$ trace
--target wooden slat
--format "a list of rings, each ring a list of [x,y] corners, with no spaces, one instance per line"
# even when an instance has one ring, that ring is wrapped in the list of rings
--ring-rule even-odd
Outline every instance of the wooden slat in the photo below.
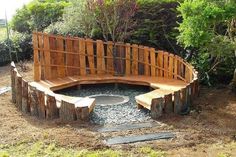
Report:
[[[133,75],[138,75],[138,45],[134,44],[132,46],[132,70],[131,70]]]
[[[29,85],[29,97],[30,101],[29,99],[30,107],[30,114],[33,116],[38,116],[38,97],[36,91],[36,87]]]
[[[151,65],[155,65],[153,66],[151,66],[151,76],[154,76],[152,77],[156,76],[156,70],[154,66],[156,65],[156,61],[155,50],[156,49],[152,48],[150,50],[151,61]]]
[[[45,34],[44,34],[43,38],[44,50],[45,50],[44,52],[44,56],[45,62],[43,63],[47,66],[44,67],[45,74],[44,75],[45,79],[51,79],[51,66],[50,68],[51,63],[50,59],[51,59],[50,55],[50,51],[49,51],[50,49],[49,36]]]
[[[180,90],[176,91],[174,93],[174,113],[179,114],[181,113],[182,105],[181,97],[180,92]]]
[[[126,66],[126,75],[130,75],[131,73],[131,63],[130,61],[131,57],[131,53],[130,55],[131,51],[130,45],[128,42],[126,45],[126,64],[125,62]]]
[[[144,66],[144,73],[146,76],[150,76],[150,68],[149,63],[150,65],[149,58],[149,48],[148,47],[144,47],[144,61],[145,65]]]
[[[37,92],[38,102],[38,114],[39,118],[44,119],[46,118],[46,111],[45,100],[45,96],[44,91],[38,90],[37,88],[36,94]]]
[[[73,66],[79,68],[80,66],[80,59],[79,52],[80,54],[79,49],[79,38],[73,38],[76,40],[73,40],[73,49],[72,47],[73,51],[72,52],[78,53],[74,55],[73,60]],[[75,68],[73,70],[73,75],[79,75],[80,74],[80,70],[79,70]]]
[[[69,38],[68,37],[65,41],[65,50],[68,52],[72,52],[73,45],[73,41]],[[75,55],[66,53],[66,65],[69,66],[73,66],[73,60],[74,56]],[[73,76],[73,71],[74,69],[67,67],[66,70],[66,76]]]
[[[66,121],[72,121],[76,120],[75,107],[75,105],[71,103],[67,102],[63,100],[62,99],[60,108],[59,112],[59,116],[61,120]]]
[[[178,57],[176,56],[174,56],[174,78],[177,79],[178,71]]]
[[[173,72],[174,62],[174,56],[175,55],[171,54],[169,56],[169,64],[168,68],[169,74],[169,78],[171,78],[172,80],[173,76]]]
[[[53,65],[58,63],[57,58],[58,60],[58,53],[52,51],[57,49],[56,43],[57,45],[56,40],[56,38],[54,37],[50,37],[49,35],[49,45],[50,49],[49,53],[50,51],[49,55],[50,59],[49,61],[50,61],[49,65]],[[57,67],[56,67],[50,66],[52,67],[48,67],[51,71],[50,70],[51,74],[51,78],[58,78],[58,76]]]
[[[164,68],[163,61],[163,51],[158,51],[158,65],[157,63],[158,67],[163,68]],[[163,77],[163,70],[159,69],[158,71],[158,75],[159,77]]]
[[[57,69],[58,77],[62,77],[61,78],[66,76],[65,71],[66,73],[65,68],[65,55],[62,53],[58,53],[57,56],[58,58],[56,60],[57,64],[56,62],[57,65],[61,65],[61,67],[57,67]],[[64,51],[64,42],[62,38],[57,38],[56,43],[57,41],[57,50],[62,51]]]
[[[89,66],[90,70],[90,74],[95,74],[95,67],[94,56],[94,52],[93,43],[91,39],[86,39],[86,45],[88,57]]]
[[[81,54],[79,58],[80,58],[80,62],[79,60],[80,64],[80,75],[84,76],[85,74],[86,76],[86,62],[85,53],[86,55],[85,48],[85,40],[81,38],[79,38],[79,53]]]
[[[17,107],[21,112],[22,108],[22,75],[21,77],[18,73],[16,76],[16,105]]]
[[[22,79],[22,112],[25,113],[29,113],[30,112],[30,108],[28,98],[28,82],[26,80]]]
[[[172,98],[172,94],[169,94],[164,96],[165,102],[165,108],[164,106],[165,113],[173,113],[174,112],[174,108]]]
[[[139,60],[138,67],[139,71],[138,72],[139,75],[144,75],[144,47],[140,45],[139,47],[138,54],[138,62]]]
[[[104,74],[105,72],[105,59],[103,58],[104,56],[104,50],[103,41],[101,40],[97,40],[97,73],[100,74]]]
[[[46,65],[45,60],[45,49],[43,44],[44,44],[43,34],[41,35],[39,35],[38,38],[38,43],[39,47],[41,50],[39,52],[40,69],[40,75],[41,79],[44,79],[42,80],[46,79],[45,76],[46,71],[46,67],[43,65]],[[49,47],[48,48],[49,50]]]
[[[37,34],[34,33],[32,38],[34,51],[34,81],[40,81],[41,79],[40,67],[39,58],[39,51],[37,50],[38,46],[38,38]]]
[[[167,78],[168,78],[168,72],[165,70],[168,70],[168,60],[169,56],[167,52],[164,52],[164,69],[165,69],[164,73],[164,77]]]
[[[55,96],[52,96],[47,94],[46,97],[47,98],[46,105],[46,118],[49,119],[54,119],[59,118],[59,109],[57,108]]]
[[[12,62],[11,65],[11,82],[12,96],[12,102],[15,103],[16,103],[16,70],[14,62]]]
[[[162,98],[156,98],[158,99],[154,99],[152,100],[151,111],[151,117],[154,119],[156,119],[162,116],[163,112],[164,104],[164,99]]]

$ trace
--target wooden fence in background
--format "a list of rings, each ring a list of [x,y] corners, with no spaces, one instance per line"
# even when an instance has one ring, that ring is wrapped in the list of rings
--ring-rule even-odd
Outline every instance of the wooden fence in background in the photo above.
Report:
[[[69,76],[79,75],[83,76],[88,75],[103,75],[105,74],[117,76],[136,75],[142,75],[156,77],[161,77],[175,79],[179,79],[189,83],[196,77],[196,72],[193,67],[180,57],[164,51],[157,51],[153,48],[134,44],[124,43],[114,43],[110,41],[104,42],[100,40],[96,40],[72,37],[65,37],[53,35],[50,35],[38,32],[34,32],[33,35],[34,59],[34,81],[47,80]]]

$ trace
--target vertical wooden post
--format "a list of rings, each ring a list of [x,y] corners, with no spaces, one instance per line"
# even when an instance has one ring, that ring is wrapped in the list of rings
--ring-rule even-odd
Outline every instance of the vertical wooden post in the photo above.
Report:
[[[51,58],[50,49],[49,36],[46,34],[45,33],[43,37],[44,45],[44,51],[45,49],[44,54],[45,63],[44,67],[45,71],[45,76],[44,74],[45,79],[51,79]]]
[[[65,56],[64,58],[65,54],[64,53],[58,53],[57,58],[58,56],[56,64],[61,65],[57,67],[57,70],[58,76],[62,78],[66,76],[65,67]],[[57,49],[58,51],[62,51],[63,52],[64,50],[64,42],[62,37],[60,36],[59,36],[56,41]]]
[[[86,105],[86,107],[77,107],[75,110],[77,119],[83,120],[84,121],[88,121],[89,119],[89,109]]]
[[[168,52],[164,52],[164,71],[165,69],[164,73],[164,77],[167,78],[168,78],[168,64],[169,66],[168,61],[169,56]]]
[[[94,57],[94,53],[93,40],[89,39],[86,39],[86,45],[88,57],[89,66],[90,70],[90,74],[93,74],[94,76],[95,72],[95,66]],[[112,64],[113,66],[113,63]]]
[[[152,100],[151,109],[151,117],[154,119],[156,119],[162,116],[163,112],[164,104],[164,99],[162,98],[156,98],[158,99],[154,99]]]
[[[49,64],[49,67],[47,67],[49,71],[51,74],[50,73],[50,78],[48,79],[53,79],[58,78],[58,73],[57,68],[59,67],[55,66],[51,66],[54,65],[58,65],[58,60],[57,62],[58,57],[58,53],[54,51],[57,50],[56,39],[56,37],[54,36],[48,36],[49,40],[49,51],[47,52],[48,51],[44,51],[48,53],[49,53],[49,55],[45,53],[45,60],[50,63],[46,63]],[[47,61],[46,57],[49,57],[49,60]],[[45,45],[46,47],[46,42]]]
[[[159,77],[163,77],[163,72],[164,74],[163,67],[164,69],[163,60],[163,52],[162,51],[158,51],[158,63],[157,64],[160,69],[158,71],[158,75]]]
[[[15,65],[13,61],[11,64],[11,72],[10,70],[11,76],[11,82],[12,96],[12,102],[15,103],[16,103],[16,84],[15,86],[16,82],[15,83],[16,79],[16,76]]]
[[[104,54],[104,50],[103,41],[101,40],[97,40],[97,74],[104,74],[105,72],[105,63]]]
[[[178,56],[175,55],[174,60],[174,79],[177,79],[178,71]]]
[[[74,54],[69,53],[67,52],[72,52],[73,44],[73,42],[71,38],[67,37],[65,41],[66,58],[66,67],[67,65],[66,70],[66,75],[69,76],[73,76],[73,71],[74,69],[70,67],[73,66],[73,62]]]
[[[16,105],[17,107],[21,112],[22,108],[22,76],[20,76],[17,72],[16,77]]]
[[[28,93],[29,95],[28,90],[28,82],[27,81],[23,79],[22,82],[22,112],[25,113],[29,113],[30,111],[30,107],[28,99]]]
[[[86,59],[85,54],[86,56],[85,47],[85,40],[81,38],[79,38],[79,48],[80,58],[79,56],[80,60],[80,75],[85,76],[86,74]]]
[[[38,116],[38,97],[36,91],[36,87],[35,87],[31,85],[29,85],[29,96],[30,102],[29,100],[30,104],[30,114],[33,116]]]
[[[36,94],[37,92],[38,102],[38,114],[39,118],[44,119],[46,118],[46,113],[45,98],[45,93],[42,91],[37,89]]]
[[[145,62],[144,72],[145,76],[150,76],[150,66],[149,63],[150,65],[149,58],[149,48],[148,47],[144,47],[144,64]]]
[[[132,74],[134,75],[138,75],[138,45],[134,44],[132,46]]]
[[[168,68],[169,74],[169,78],[173,79],[173,66],[174,60],[173,61],[174,57],[174,56],[175,55],[171,54],[169,56],[169,64]]]
[[[182,105],[181,97],[180,93],[180,89],[179,91],[175,91],[174,94],[174,113],[179,114],[181,113]]]
[[[172,94],[167,94],[169,95],[165,95],[164,98],[165,102],[165,106],[164,109],[165,113],[173,113],[174,109],[172,98]]]
[[[156,60],[155,62],[156,58],[155,53],[155,49],[153,48],[150,49],[151,63],[151,76],[154,77],[156,76],[156,70],[155,65],[156,67]]]
[[[126,66],[126,75],[130,75],[131,73],[131,61],[130,63],[131,56],[130,45],[128,42],[126,45],[126,64],[125,62]]]
[[[114,67],[113,52],[113,42],[109,41],[107,43],[107,57],[108,57],[107,61],[107,65],[106,69],[107,69],[109,74],[114,75]]]
[[[144,75],[144,64],[145,66],[144,61],[144,47],[143,46],[139,46],[138,55],[138,62],[139,60],[138,67],[139,71],[138,72],[139,75]]]
[[[186,95],[187,91],[186,88],[182,88],[181,91],[181,101],[182,105],[181,112],[183,111],[187,111],[188,107],[187,103],[187,99]]]
[[[63,100],[62,99],[60,108],[59,112],[59,116],[61,120],[66,121],[72,121],[76,120],[75,107],[75,105],[71,103],[67,102]]]
[[[52,96],[48,94],[46,96],[46,119],[54,119],[59,118],[59,109],[57,107],[55,96]]]
[[[40,78],[41,74],[40,71],[39,56],[38,45],[38,41],[37,34],[35,33],[33,33],[33,38],[32,36],[33,40],[32,38],[33,43],[34,55],[34,81],[40,81],[41,77]]]
[[[80,54],[79,49],[79,38],[75,37],[77,38],[74,38],[73,43],[72,52],[76,53],[72,55],[74,56],[73,58],[73,62],[72,66],[74,67],[73,70],[73,75],[77,75],[77,77],[80,73],[80,68],[79,70],[80,64],[80,59],[79,52]],[[85,47],[85,42],[84,45]]]

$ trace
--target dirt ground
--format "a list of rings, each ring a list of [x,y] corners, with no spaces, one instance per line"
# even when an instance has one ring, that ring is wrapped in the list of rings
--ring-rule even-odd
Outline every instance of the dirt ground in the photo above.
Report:
[[[21,142],[32,142],[40,140],[49,143],[54,142],[63,147],[68,147],[78,149],[96,150],[100,149],[109,148],[103,142],[105,138],[121,135],[126,135],[152,133],[162,131],[170,131],[175,133],[177,137],[171,140],[164,140],[112,146],[111,148],[132,152],[136,154],[136,148],[148,146],[154,149],[167,152],[167,156],[197,156],[201,157],[208,156],[218,156],[222,153],[226,156],[236,156],[236,95],[230,91],[227,87],[222,86],[217,88],[213,88],[201,87],[200,95],[194,102],[195,109],[192,110],[189,115],[184,116],[166,115],[159,120],[162,125],[152,128],[146,128],[135,130],[110,133],[100,133],[96,132],[97,126],[85,123],[79,121],[71,123],[62,123],[58,120],[48,121],[38,119],[29,115],[25,115],[18,111],[11,101],[11,93],[8,92],[0,96],[0,144],[13,144]],[[10,86],[10,81],[9,66],[0,67],[0,87]],[[29,80],[32,80],[33,72],[33,67],[31,62],[27,62],[25,70],[20,73]]]

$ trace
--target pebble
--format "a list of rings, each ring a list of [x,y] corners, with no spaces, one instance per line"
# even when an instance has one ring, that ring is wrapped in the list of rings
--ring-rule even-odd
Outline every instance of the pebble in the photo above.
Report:
[[[83,88],[79,90],[75,89],[69,89],[61,91],[60,94],[64,94],[66,95],[83,97],[92,95],[103,94],[119,95],[128,96],[130,100],[126,103],[117,105],[96,105],[93,111],[90,115],[90,121],[93,123],[102,125],[109,124],[124,124],[132,122],[142,122],[151,121],[150,115],[150,111],[143,109],[138,109],[135,100],[135,96],[145,93],[149,91],[149,88],[138,86],[123,85],[119,85],[118,88],[114,88],[114,85],[110,84],[105,84],[107,85],[93,85],[83,86]]]

